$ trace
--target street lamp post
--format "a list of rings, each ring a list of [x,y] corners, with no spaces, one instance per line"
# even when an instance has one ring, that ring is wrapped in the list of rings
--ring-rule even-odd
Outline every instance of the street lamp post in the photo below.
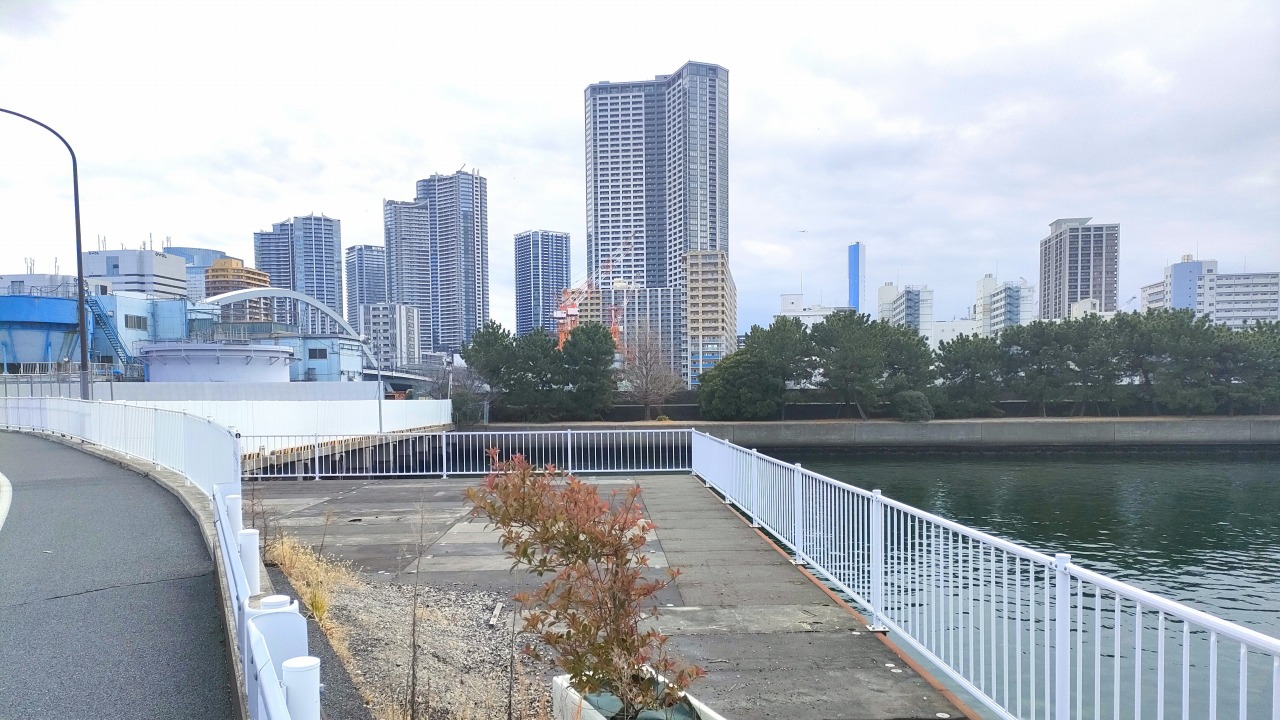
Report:
[[[381,344],[379,342],[374,353],[374,358],[377,375],[378,393],[378,430],[379,434],[383,434],[383,401],[385,393],[382,377],[381,362]],[[372,347],[375,341],[372,336],[364,336],[365,345]]]
[[[1,112],[27,120],[47,130],[60,140],[67,149],[71,157],[73,177],[73,197],[75,224],[75,246],[77,273],[78,299],[78,327],[80,351],[80,396],[82,400],[90,400],[89,377],[89,360],[86,315],[86,291],[83,266],[77,159],[73,149],[65,138],[51,127],[29,116],[0,107]]]

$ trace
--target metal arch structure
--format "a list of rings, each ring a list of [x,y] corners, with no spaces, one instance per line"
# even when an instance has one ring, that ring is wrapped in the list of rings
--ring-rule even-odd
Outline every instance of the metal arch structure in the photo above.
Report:
[[[289,289],[267,287],[269,288],[251,288],[232,291],[203,300],[202,302],[219,305],[263,298],[287,298],[316,309],[329,318],[336,322],[346,335],[360,342],[364,355],[374,366],[378,364],[361,336],[339,315],[330,308],[312,297]]]
[[[330,308],[310,296],[291,290],[280,288],[249,288],[229,292],[216,296],[207,298],[201,302],[220,305],[262,298],[286,298],[298,301],[320,311],[339,325],[345,333],[354,338],[360,338],[359,334],[339,315]]]

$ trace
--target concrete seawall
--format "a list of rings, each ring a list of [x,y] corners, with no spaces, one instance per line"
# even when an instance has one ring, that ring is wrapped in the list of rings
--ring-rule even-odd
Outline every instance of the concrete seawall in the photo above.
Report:
[[[1063,450],[1093,448],[1160,448],[1222,446],[1256,447],[1280,449],[1280,416],[1157,418],[1077,418],[950,420],[913,423],[889,421],[710,422],[519,424],[491,425],[489,430],[630,430],[692,427],[742,446],[760,448],[863,448],[869,450],[929,449],[948,450],[1018,449],[1023,450]]]

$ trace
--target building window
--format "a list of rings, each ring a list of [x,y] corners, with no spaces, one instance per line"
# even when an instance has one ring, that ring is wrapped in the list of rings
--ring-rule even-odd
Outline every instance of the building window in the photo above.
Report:
[[[140,330],[144,331],[148,330],[148,318],[144,316],[129,315],[125,314],[125,326],[127,329]]]
[[[313,360],[323,360],[327,359],[327,349],[323,348],[310,348],[308,351],[308,359]]]

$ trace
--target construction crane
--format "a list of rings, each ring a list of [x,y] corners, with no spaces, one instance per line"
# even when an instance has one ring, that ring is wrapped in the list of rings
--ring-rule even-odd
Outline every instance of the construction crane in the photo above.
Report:
[[[579,323],[580,315],[579,305],[593,293],[599,293],[600,287],[595,278],[589,275],[582,282],[562,292],[562,300],[557,310],[552,313],[556,320],[558,341],[557,348],[562,349],[569,336]],[[625,281],[613,281],[610,286],[623,290],[624,302],[621,308],[615,302],[608,309],[610,332],[616,346],[621,348],[620,337],[620,325],[625,307]],[[612,251],[607,258],[603,259],[597,272],[600,276],[611,277],[614,264],[632,245],[632,236],[628,236],[627,240]]]

